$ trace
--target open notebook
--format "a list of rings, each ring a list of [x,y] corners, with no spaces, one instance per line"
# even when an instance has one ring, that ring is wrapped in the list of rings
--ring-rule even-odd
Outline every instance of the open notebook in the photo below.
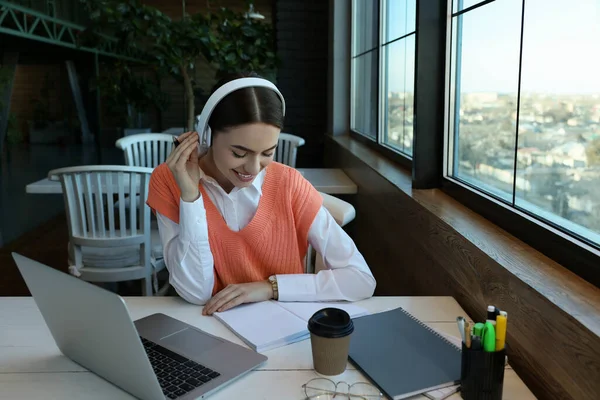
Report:
[[[226,326],[251,348],[258,352],[262,352],[303,340],[310,336],[307,328],[308,321],[315,312],[324,308],[333,307],[345,310],[352,318],[367,315],[368,310],[350,303],[285,303],[270,300],[256,303],[244,304],[224,312],[218,312],[213,315]]]

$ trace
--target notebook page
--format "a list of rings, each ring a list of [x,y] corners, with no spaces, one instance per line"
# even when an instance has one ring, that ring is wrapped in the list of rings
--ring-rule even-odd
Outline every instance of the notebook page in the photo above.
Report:
[[[284,343],[289,339],[295,338],[299,334],[307,332],[306,322],[296,316],[285,309],[278,306],[276,302],[268,301],[263,302],[244,304],[223,312],[214,313],[214,316],[223,323],[241,339],[256,351],[260,351],[274,343]]]
[[[367,315],[368,311],[364,308],[350,303],[332,303],[310,302],[280,302],[277,304],[292,313],[307,323],[314,313],[324,308],[332,307],[344,310],[349,314],[351,318]]]
[[[459,391],[460,387],[460,385],[454,385],[450,386],[425,393],[423,394],[428,398],[434,400],[443,400],[447,398],[453,394]]]

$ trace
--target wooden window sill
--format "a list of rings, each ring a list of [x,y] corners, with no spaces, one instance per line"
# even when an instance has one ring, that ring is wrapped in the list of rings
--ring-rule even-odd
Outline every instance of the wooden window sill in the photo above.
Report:
[[[505,231],[490,222],[438,189],[419,190],[413,189],[410,171],[388,160],[375,151],[369,148],[347,135],[331,137],[332,140],[353,154],[400,190],[447,224],[517,278],[538,292],[554,305],[580,322],[596,335],[600,337],[600,290],[594,286]],[[352,171],[348,170],[348,175],[352,178]]]

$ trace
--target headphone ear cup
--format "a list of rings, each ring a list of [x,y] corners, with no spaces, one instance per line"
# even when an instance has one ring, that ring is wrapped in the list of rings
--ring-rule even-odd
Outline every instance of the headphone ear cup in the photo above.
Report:
[[[204,130],[200,136],[199,149],[198,147],[199,153],[199,155],[202,156],[208,152],[210,145],[210,129],[208,128]]]
[[[210,145],[209,140],[210,142],[210,128],[207,127],[200,135],[200,145],[202,146],[209,147]]]
[[[212,142],[212,131],[210,127],[211,126],[207,126],[205,132],[206,137],[205,138],[205,143],[207,147],[210,147]]]

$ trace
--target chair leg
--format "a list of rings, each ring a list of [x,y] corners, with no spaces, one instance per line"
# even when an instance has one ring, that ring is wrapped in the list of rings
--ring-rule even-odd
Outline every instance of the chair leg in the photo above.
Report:
[[[152,284],[152,279],[153,278],[149,277],[147,278],[143,278],[142,281],[142,295],[145,296],[151,296],[153,295]]]

